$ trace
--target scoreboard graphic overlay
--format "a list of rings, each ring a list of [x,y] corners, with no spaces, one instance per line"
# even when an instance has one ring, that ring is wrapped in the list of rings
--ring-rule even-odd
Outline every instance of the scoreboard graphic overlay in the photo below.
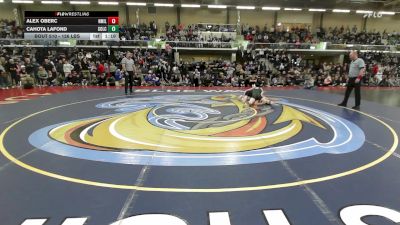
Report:
[[[119,41],[119,20],[118,11],[98,11],[94,12],[88,11],[74,11],[70,12],[54,11],[25,11],[24,28],[24,38],[31,40],[67,40],[74,39],[78,40]]]

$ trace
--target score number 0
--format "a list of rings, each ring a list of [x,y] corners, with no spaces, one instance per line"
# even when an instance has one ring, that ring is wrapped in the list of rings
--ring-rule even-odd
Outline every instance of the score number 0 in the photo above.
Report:
[[[108,32],[119,32],[119,28],[118,23],[119,25],[119,17],[108,17]]]
[[[108,25],[118,25],[119,23],[119,17],[108,17]]]

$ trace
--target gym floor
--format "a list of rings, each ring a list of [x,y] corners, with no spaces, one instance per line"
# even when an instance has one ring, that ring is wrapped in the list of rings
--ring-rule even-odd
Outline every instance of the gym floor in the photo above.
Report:
[[[0,224],[11,225],[109,225],[144,225],[328,225],[339,224],[354,225],[369,224],[390,225],[400,221],[396,212],[400,210],[400,180],[397,176],[400,171],[400,156],[397,152],[400,127],[400,100],[399,89],[363,88],[361,111],[352,110],[353,98],[349,100],[349,108],[335,106],[343,99],[341,88],[306,90],[295,88],[265,88],[265,94],[275,100],[276,104],[254,108],[242,104],[238,97],[244,90],[224,88],[209,89],[172,87],[156,88],[145,87],[136,89],[132,95],[124,96],[122,88],[105,88],[51,87],[47,88],[0,90]]]

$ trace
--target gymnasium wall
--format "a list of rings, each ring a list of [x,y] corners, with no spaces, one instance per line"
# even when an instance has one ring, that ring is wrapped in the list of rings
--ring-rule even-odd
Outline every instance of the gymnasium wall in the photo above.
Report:
[[[381,31],[381,32],[385,30],[385,28],[387,32],[394,32],[392,31],[400,32],[400,15],[398,14],[397,14],[393,16],[383,16],[382,18],[378,18],[374,19],[375,18],[369,18],[367,24],[367,29],[368,31],[372,30]]]
[[[128,7],[129,11],[130,23],[135,24],[133,23],[137,23],[136,11],[139,9],[139,22],[149,24],[149,22],[154,21],[157,25],[158,28],[161,29],[161,32],[165,32],[164,27],[165,27],[165,23],[168,22],[172,25],[177,24],[177,15],[176,8],[161,7],[153,8],[151,8],[156,10],[154,14],[148,7]]]
[[[308,12],[288,11],[282,11],[278,12],[277,22],[279,23],[290,24],[312,24],[313,20],[313,14]]]
[[[202,8],[198,9],[192,8],[181,8],[181,23],[185,25],[193,24],[198,23],[221,23],[225,24],[227,21],[227,10],[215,9]],[[176,10],[175,12],[175,17],[176,15]]]
[[[15,9],[15,10],[17,9],[17,5],[12,4],[0,3],[0,19],[9,19],[13,20],[15,18],[13,10]]]
[[[269,28],[273,25],[274,21],[274,12],[268,11],[263,11],[258,9],[256,10],[240,10],[240,18],[241,24],[247,24],[251,25],[258,26],[262,29],[266,24]],[[230,9],[230,23],[235,24],[237,23],[238,19],[238,10],[234,9]]]
[[[332,27],[332,28],[336,27],[336,26],[340,28],[342,25],[346,28],[348,25],[351,29],[355,24],[360,32],[360,28],[361,29],[363,21],[363,15],[361,14],[355,14],[349,13],[351,14],[343,13],[336,13],[326,12],[328,13],[324,13],[323,22],[323,27],[326,28]]]

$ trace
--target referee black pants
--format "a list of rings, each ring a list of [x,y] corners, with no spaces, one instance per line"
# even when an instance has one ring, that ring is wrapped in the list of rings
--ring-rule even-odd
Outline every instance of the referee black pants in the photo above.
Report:
[[[133,83],[133,71],[127,71],[128,74],[126,75],[125,73],[125,94],[129,93],[128,92],[128,87],[131,94],[133,90],[132,91]]]
[[[347,105],[348,99],[353,89],[355,89],[355,106],[360,106],[361,100],[360,89],[361,85],[361,81],[357,83],[354,81],[358,78],[354,77],[356,78],[349,78],[347,85],[347,86],[344,99],[342,103],[342,104]]]

